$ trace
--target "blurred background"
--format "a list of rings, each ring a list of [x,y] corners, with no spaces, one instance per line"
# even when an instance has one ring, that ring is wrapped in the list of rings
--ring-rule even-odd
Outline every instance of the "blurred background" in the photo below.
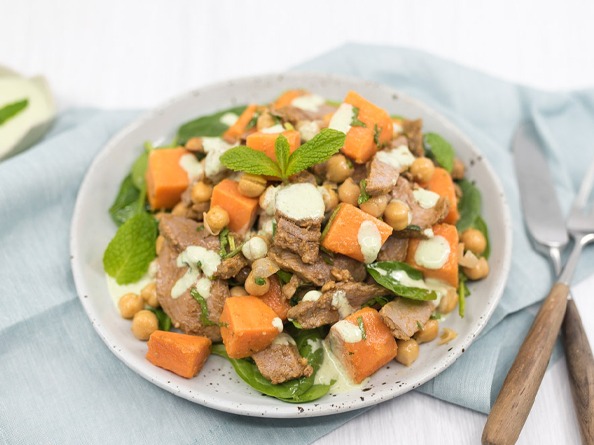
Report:
[[[214,81],[248,75],[283,71],[347,42],[357,42],[404,46],[421,50],[504,79],[544,89],[563,89],[583,87],[594,84],[594,59],[591,55],[594,41],[594,2],[575,0],[560,2],[531,0],[478,2],[471,0],[424,1],[381,0],[340,0],[284,2],[265,0],[246,2],[227,0],[207,1],[185,0],[85,0],[24,0],[16,1],[0,0],[0,63],[29,76],[41,74],[47,77],[60,109],[72,106],[94,106],[110,108],[150,108],[172,96]]]

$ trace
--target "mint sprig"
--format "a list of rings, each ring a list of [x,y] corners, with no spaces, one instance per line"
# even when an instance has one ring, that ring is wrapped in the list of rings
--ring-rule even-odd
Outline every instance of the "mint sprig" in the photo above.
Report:
[[[26,109],[30,101],[26,98],[21,100],[8,104],[0,108],[0,125],[1,125],[21,112]]]
[[[235,147],[227,151],[221,156],[220,161],[229,169],[236,171],[241,171],[252,174],[278,177],[286,183],[289,177],[314,165],[324,162],[340,150],[344,144],[346,135],[339,131],[331,129],[324,129],[310,140],[302,145],[291,154],[289,142],[284,135],[280,134],[275,141],[275,155],[277,159],[273,160],[264,153],[245,146]]]
[[[118,230],[108,245],[103,257],[104,268],[107,274],[115,279],[118,284],[126,284],[138,281],[148,270],[149,265],[156,255],[155,246],[157,235],[157,223],[153,216],[143,212],[135,215],[126,221]]]

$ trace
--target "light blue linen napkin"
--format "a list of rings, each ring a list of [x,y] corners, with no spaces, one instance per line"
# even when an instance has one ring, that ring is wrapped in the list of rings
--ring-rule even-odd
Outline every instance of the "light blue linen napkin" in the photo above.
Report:
[[[237,443],[310,443],[360,413],[356,412],[321,418],[290,420],[257,419],[223,413],[198,406],[154,386],[131,371],[113,355],[95,333],[78,300],[70,271],[68,247],[70,220],[78,187],[93,157],[114,133],[138,115],[132,111],[73,110],[60,115],[53,130],[34,148],[0,164],[0,443],[20,444],[37,443]],[[535,117],[546,143],[547,154],[555,168],[559,195],[567,206],[594,151],[588,142],[594,140],[594,91],[560,94],[545,93],[502,82],[418,52],[396,48],[356,45],[348,45],[300,66],[299,70],[334,72],[383,82],[420,99],[446,115],[468,134],[501,175],[515,223],[513,265],[503,299],[485,334],[453,366],[420,389],[429,394],[486,413],[532,318],[525,308],[544,296],[551,281],[547,262],[531,250],[522,227],[517,190],[511,167],[509,141],[514,126],[521,117]],[[578,279],[593,268],[594,257],[589,251],[581,262]]]

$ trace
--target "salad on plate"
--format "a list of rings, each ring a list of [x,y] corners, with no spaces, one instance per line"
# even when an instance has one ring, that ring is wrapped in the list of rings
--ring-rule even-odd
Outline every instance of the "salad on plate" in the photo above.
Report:
[[[170,144],[155,147],[148,141],[126,176],[109,211],[118,230],[104,252],[103,263],[111,293],[123,318],[130,319],[133,336],[148,343],[147,360],[184,378],[194,378],[212,353],[227,358],[239,376],[256,390],[286,402],[306,402],[362,384],[371,375],[394,360],[404,366],[412,366],[426,342],[447,343],[456,337],[456,331],[439,326],[446,317],[464,316],[468,280],[480,280],[488,275],[490,246],[487,227],[480,214],[480,191],[464,177],[465,167],[450,144],[437,133],[424,133],[421,119],[391,115],[352,90],[338,103],[305,90],[287,90],[269,104],[251,104],[221,111],[183,124]]]

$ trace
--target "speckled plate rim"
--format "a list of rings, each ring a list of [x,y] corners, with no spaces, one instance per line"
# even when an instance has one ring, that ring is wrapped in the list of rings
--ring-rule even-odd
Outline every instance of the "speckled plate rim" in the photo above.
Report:
[[[372,406],[405,393],[423,384],[449,367],[471,344],[487,323],[502,295],[511,264],[511,217],[502,187],[492,168],[469,139],[445,118],[421,102],[382,84],[349,77],[315,73],[288,73],[250,77],[217,83],[183,94],[144,114],[115,135],[98,154],[89,168],[79,190],[72,221],[70,243],[72,271],[80,300],[97,334],[120,360],[142,377],[173,394],[204,406],[241,415],[280,418],[324,416]],[[175,125],[165,122],[169,118],[178,125],[187,119],[230,106],[250,101],[239,96],[253,96],[260,100],[271,100],[281,91],[290,87],[304,87],[333,99],[342,97],[347,89],[354,89],[391,112],[407,110],[410,117],[423,116],[425,130],[439,131],[456,147],[458,154],[469,167],[468,176],[476,182],[489,205],[484,210],[484,216],[489,226],[493,252],[491,259],[491,274],[487,279],[472,286],[473,296],[467,300],[467,317],[463,320],[450,317],[444,325],[451,325],[462,334],[446,346],[437,347],[435,342],[422,345],[420,359],[408,369],[394,362],[386,366],[357,389],[346,393],[330,394],[316,401],[297,405],[285,403],[262,395],[250,388],[235,375],[230,364],[220,357],[211,357],[199,375],[193,379],[187,380],[152,365],[145,360],[146,344],[134,339],[129,330],[129,322],[120,318],[107,290],[101,264],[102,252],[116,229],[107,214],[107,210],[123,177],[139,152],[138,133],[142,134],[143,140],[161,141],[175,130]],[[200,106],[200,98],[214,95],[226,97],[218,106]],[[181,120],[175,115],[178,109],[196,102],[197,106]],[[104,199],[103,206],[96,200],[98,188]],[[90,237],[89,233],[104,233],[103,237]]]

